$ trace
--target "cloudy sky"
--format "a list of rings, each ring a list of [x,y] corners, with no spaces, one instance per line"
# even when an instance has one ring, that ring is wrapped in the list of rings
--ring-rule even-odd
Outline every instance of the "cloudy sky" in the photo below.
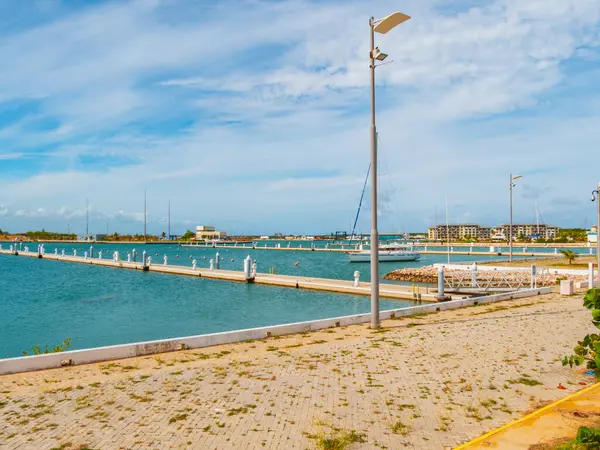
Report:
[[[534,222],[536,201],[544,222],[564,226],[591,225],[596,207],[588,198],[600,175],[600,1],[596,0],[402,0],[144,0],[122,1],[76,0],[0,0],[0,228],[15,231],[34,229],[85,232],[85,198],[89,198],[91,232],[142,232],[144,188],[148,193],[148,230],[156,234],[166,229],[168,199],[177,233],[198,224],[212,224],[231,233],[321,233],[351,228],[369,162],[369,117],[368,18],[402,10],[413,18],[385,36],[376,36],[377,44],[394,60],[377,71],[377,109],[380,156],[380,230],[418,231],[432,224],[436,208],[438,222],[444,221],[447,197],[450,222],[473,222],[490,225],[508,221],[509,173],[523,174],[515,189],[515,221]],[[364,202],[359,231],[369,232],[369,201]]]

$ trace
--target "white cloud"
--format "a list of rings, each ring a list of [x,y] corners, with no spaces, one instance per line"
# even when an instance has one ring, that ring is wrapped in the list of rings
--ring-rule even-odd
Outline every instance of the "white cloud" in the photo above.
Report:
[[[229,3],[237,8],[202,6],[195,2],[134,1],[87,8],[31,29],[0,38],[0,57],[9,69],[0,75],[0,101],[26,99],[40,105],[36,113],[0,130],[0,137],[10,144],[0,146],[0,160],[15,159],[33,147],[53,144],[48,165],[33,169],[22,177],[0,179],[0,191],[10,193],[9,208],[22,211],[20,218],[81,219],[81,207],[58,213],[64,205],[83,205],[86,197],[93,199],[97,216],[116,222],[140,224],[144,187],[150,188],[149,218],[164,218],[168,198],[173,199],[178,219],[239,225],[239,216],[255,227],[259,221],[314,231],[309,212],[318,211],[324,222],[347,224],[354,214],[368,161],[368,120],[367,19],[373,9],[382,14],[398,6],[390,0],[374,6],[356,2],[333,3],[298,1]],[[596,115],[600,115],[597,90],[588,95],[590,116],[551,117],[559,111],[548,95],[565,84],[565,65],[571,58],[586,58],[597,53],[600,6],[595,0],[520,1],[497,0],[457,13],[448,12],[446,3],[409,1],[402,6],[414,19],[376,41],[395,62],[378,69],[378,124],[381,160],[393,183],[381,190],[388,221],[397,209],[421,217],[430,214],[434,203],[443,201],[444,192],[472,203],[473,220],[500,216],[505,205],[504,180],[510,171],[546,171],[529,177],[531,184],[556,185],[549,173],[565,163],[564,152],[581,161],[599,136]],[[80,157],[131,158],[137,164],[122,167],[102,166],[82,170]],[[593,169],[574,165],[568,170],[579,175],[566,189],[576,196]],[[30,130],[33,122],[50,118],[56,123],[48,131]],[[511,120],[501,117],[514,112],[528,112],[532,115]],[[312,176],[310,172],[324,171],[331,176]],[[162,120],[182,125],[166,127]],[[553,111],[549,118],[540,112]]]

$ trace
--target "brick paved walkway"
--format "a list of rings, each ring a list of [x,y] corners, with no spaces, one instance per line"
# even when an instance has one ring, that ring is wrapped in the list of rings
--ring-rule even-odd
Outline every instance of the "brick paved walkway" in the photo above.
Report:
[[[520,416],[531,409],[582,387],[576,383],[585,377],[561,366],[559,360],[588,329],[589,312],[582,307],[581,297],[567,299],[552,295],[384,322],[382,332],[374,332],[365,326],[353,326],[280,338],[54,370],[0,377],[0,447],[4,449],[185,449],[297,449],[318,448],[318,435],[338,436],[353,429],[359,441],[347,449],[385,448],[446,449],[464,442]],[[559,381],[567,387],[566,391],[555,389]]]

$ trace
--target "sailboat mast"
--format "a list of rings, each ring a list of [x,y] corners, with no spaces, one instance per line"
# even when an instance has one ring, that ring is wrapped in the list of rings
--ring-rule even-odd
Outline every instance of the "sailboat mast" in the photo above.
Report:
[[[447,256],[448,264],[450,264],[450,242],[449,227],[448,208],[448,198],[446,195],[446,223],[447,243]]]
[[[437,205],[434,204],[434,240],[436,240],[438,239],[437,226]]]
[[[168,229],[167,240],[170,240],[171,220],[171,213],[170,204],[170,200],[169,198],[168,205]]]
[[[85,239],[87,240],[89,237],[89,203],[87,197],[86,200],[86,235]]]
[[[361,208],[362,203],[364,196],[365,191],[367,184],[370,171],[371,167],[371,163],[369,165],[363,188],[361,195],[357,212],[353,226],[350,238],[350,244],[351,244],[354,237],[354,235]]]
[[[536,217],[537,231],[538,236],[540,232],[539,215],[537,200],[535,202]]]

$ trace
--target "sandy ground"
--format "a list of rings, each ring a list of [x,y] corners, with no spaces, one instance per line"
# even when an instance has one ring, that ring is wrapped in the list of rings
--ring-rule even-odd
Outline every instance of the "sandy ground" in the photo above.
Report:
[[[319,448],[319,436],[340,436],[354,430],[355,442],[349,448],[386,448],[449,449],[581,388],[579,381],[591,382],[592,378],[560,365],[560,360],[591,327],[588,310],[583,309],[581,295],[567,298],[553,294],[544,296],[384,322],[384,328],[378,332],[361,325],[192,351],[185,351],[98,364],[0,377],[0,446],[4,449],[139,449],[154,448],[232,449],[237,448],[304,449]],[[559,382],[568,389],[556,389]]]

